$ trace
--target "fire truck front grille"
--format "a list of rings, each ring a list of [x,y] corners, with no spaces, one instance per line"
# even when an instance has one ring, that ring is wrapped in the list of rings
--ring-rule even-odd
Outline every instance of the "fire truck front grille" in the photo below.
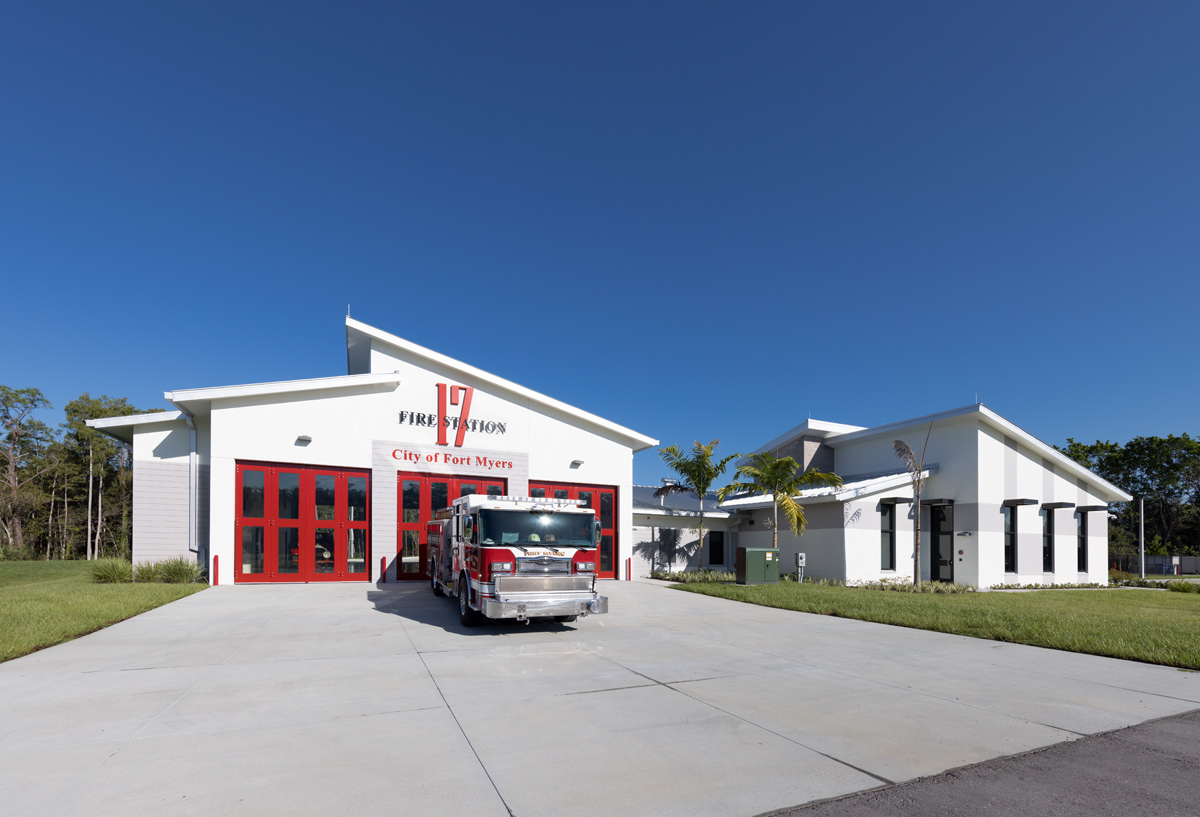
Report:
[[[592,588],[592,579],[591,575],[551,576],[500,575],[495,578],[495,586],[498,596],[508,593],[543,592],[590,592]]]
[[[572,571],[572,558],[543,556],[539,557],[517,558],[517,572],[521,574],[548,575],[570,575]]]

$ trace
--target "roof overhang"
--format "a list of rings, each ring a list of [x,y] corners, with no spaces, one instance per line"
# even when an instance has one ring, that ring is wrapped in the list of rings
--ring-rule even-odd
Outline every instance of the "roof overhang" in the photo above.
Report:
[[[685,511],[662,508],[655,509],[633,506],[632,515],[679,518],[698,518],[700,514],[696,511]],[[733,518],[736,514],[718,510],[706,510],[704,514],[705,519],[726,519]]]
[[[796,495],[795,498],[803,504],[812,504],[824,502],[844,502],[884,492],[891,492],[904,486],[911,486],[913,480],[907,470],[898,472],[890,472],[883,474],[871,474],[848,478],[840,488],[832,488],[826,487],[808,490]],[[774,494],[756,494],[751,496],[731,499],[721,504],[721,508],[735,511],[742,510],[750,510],[774,507]],[[922,472],[923,479],[936,474],[938,470],[938,464],[934,463],[926,467]],[[909,501],[898,497],[887,497],[889,502]]]
[[[362,390],[374,388],[394,389],[401,381],[396,373],[381,374],[366,374],[214,387],[168,391],[164,393],[165,399],[182,410],[194,416],[209,413],[214,401],[249,397],[272,396],[282,396],[343,390]]]
[[[113,438],[129,444],[133,443],[133,435],[137,430],[182,421],[184,416],[181,411],[164,411],[143,414],[114,417],[100,418],[85,421],[85,425]]]

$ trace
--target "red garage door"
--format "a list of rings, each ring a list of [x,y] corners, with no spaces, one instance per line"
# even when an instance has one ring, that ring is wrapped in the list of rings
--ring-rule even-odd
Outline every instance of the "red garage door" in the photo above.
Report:
[[[397,539],[396,580],[429,580],[426,523],[432,519],[435,511],[445,508],[456,498],[479,493],[491,496],[505,495],[506,481],[502,479],[464,476],[454,476],[399,472],[397,476]]]
[[[369,581],[370,577],[369,514],[370,471],[276,464],[237,463],[235,582]]]
[[[616,488],[609,486],[600,486],[576,484],[557,484],[530,480],[530,497],[569,499],[582,500],[584,506],[594,510],[601,523],[601,538],[597,555],[597,576],[601,578],[615,578],[619,549],[615,528],[616,508]]]

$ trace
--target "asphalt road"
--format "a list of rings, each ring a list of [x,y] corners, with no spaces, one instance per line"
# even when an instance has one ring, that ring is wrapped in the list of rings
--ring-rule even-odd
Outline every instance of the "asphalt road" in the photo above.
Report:
[[[775,813],[776,817],[846,817],[904,815],[939,817],[946,815],[1025,815],[1040,817],[1128,817],[1133,814],[1160,817],[1196,817],[1200,810],[1200,709],[1187,714],[1162,719],[920,779],[911,782]]]

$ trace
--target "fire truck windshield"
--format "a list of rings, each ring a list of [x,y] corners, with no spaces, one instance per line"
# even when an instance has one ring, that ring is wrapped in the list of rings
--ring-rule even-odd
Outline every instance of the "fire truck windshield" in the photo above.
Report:
[[[515,510],[495,510],[483,509],[478,512],[479,524],[479,542],[484,545],[511,545],[521,547],[560,547],[589,548],[593,546],[594,515],[590,513],[566,512],[535,512]]]

